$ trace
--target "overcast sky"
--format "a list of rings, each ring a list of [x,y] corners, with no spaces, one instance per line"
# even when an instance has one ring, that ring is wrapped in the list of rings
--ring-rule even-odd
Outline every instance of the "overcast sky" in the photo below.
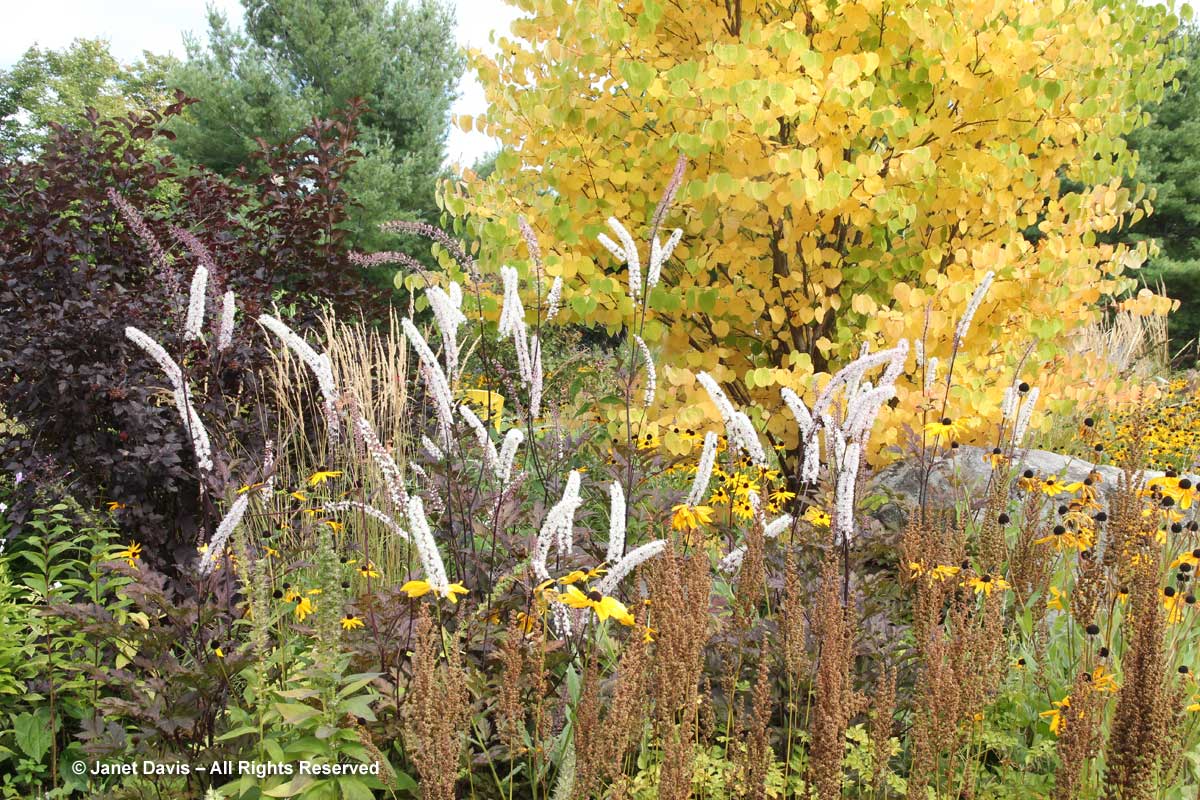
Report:
[[[136,60],[144,50],[182,55],[184,31],[201,36],[207,31],[206,6],[213,5],[233,21],[240,22],[243,8],[238,0],[7,0],[5,22],[0,28],[0,66],[10,66],[32,44],[58,49],[81,37],[102,37],[110,40],[113,54],[124,63]],[[504,33],[519,13],[502,0],[453,0],[457,10],[457,39],[462,46],[487,47],[489,33],[496,29]],[[495,146],[493,141],[478,132],[466,134],[452,127],[449,139],[449,159],[468,165]],[[486,109],[482,89],[468,74],[460,84],[458,100],[453,109],[454,113],[478,114]]]

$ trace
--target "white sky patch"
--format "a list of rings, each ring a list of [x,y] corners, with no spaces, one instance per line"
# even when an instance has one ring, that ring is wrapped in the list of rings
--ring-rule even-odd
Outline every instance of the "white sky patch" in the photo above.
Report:
[[[136,61],[145,50],[160,54],[184,55],[183,36],[186,32],[202,38],[207,32],[207,5],[211,5],[222,11],[232,24],[240,26],[244,12],[239,0],[40,0],[5,3],[5,24],[0,27],[0,67],[10,67],[32,45],[61,50],[77,38],[104,38],[110,42],[113,55],[124,64]],[[520,13],[502,0],[453,0],[457,17],[456,38],[460,46],[494,51],[488,40],[491,33],[507,34],[509,25]],[[451,125],[448,141],[448,162],[468,166],[497,147],[498,142],[478,132],[466,133]],[[480,115],[487,110],[483,88],[469,71],[460,81],[452,114]]]

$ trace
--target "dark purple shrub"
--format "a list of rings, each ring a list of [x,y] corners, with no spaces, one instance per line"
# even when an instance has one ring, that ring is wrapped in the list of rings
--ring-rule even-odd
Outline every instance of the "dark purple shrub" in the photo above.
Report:
[[[151,142],[172,136],[163,124],[195,101],[180,95],[169,107],[104,122],[91,112],[75,127],[56,126],[42,155],[33,161],[0,161],[0,368],[0,407],[24,432],[0,439],[0,467],[29,476],[27,485],[64,489],[85,504],[119,503],[119,520],[130,536],[144,543],[148,559],[167,566],[193,557],[200,526],[210,535],[217,515],[212,500],[256,465],[231,461],[262,452],[259,370],[269,359],[268,344],[253,321],[280,289],[301,306],[320,297],[346,312],[369,304],[360,271],[347,260],[344,227],[350,201],[340,185],[358,153],[352,148],[359,106],[353,104],[340,119],[315,121],[291,140],[273,147],[262,142],[260,178],[245,174],[240,186],[203,171],[184,173],[169,156],[152,156]],[[214,471],[199,475],[187,439],[160,370],[123,336],[126,325],[135,325],[159,341],[185,369],[196,395],[192,399],[214,438]],[[232,346],[217,352],[214,321],[201,342],[182,342],[188,287],[197,262],[208,261],[210,320],[226,287],[237,293],[238,321]]]

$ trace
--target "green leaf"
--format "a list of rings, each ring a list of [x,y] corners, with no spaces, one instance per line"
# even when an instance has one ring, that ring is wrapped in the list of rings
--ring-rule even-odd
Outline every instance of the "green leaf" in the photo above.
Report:
[[[48,714],[41,714],[26,712],[13,717],[14,738],[18,747],[33,760],[40,763],[50,748],[52,736],[49,725]]]
[[[285,722],[292,725],[299,725],[319,715],[319,711],[313,707],[298,703],[276,703],[274,706],[275,710],[282,716]]]
[[[656,74],[653,68],[639,61],[623,61],[620,66],[619,70],[631,89],[638,92],[644,92],[653,80]]]
[[[292,797],[308,789],[315,781],[314,777],[309,775],[297,775],[287,782],[263,791],[263,796],[281,798]]]
[[[373,800],[373,793],[367,785],[356,777],[344,776],[339,778],[337,782],[342,793],[342,797],[346,800]]]

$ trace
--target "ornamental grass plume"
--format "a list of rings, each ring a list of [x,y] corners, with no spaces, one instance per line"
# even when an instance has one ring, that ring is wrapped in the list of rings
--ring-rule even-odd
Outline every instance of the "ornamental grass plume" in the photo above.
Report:
[[[422,799],[427,800],[455,800],[457,779],[461,759],[466,743],[466,734],[470,713],[470,696],[467,683],[467,674],[462,665],[457,634],[446,634],[432,620],[427,607],[421,606],[414,624],[414,644],[412,658],[412,678],[407,691],[405,738],[408,751],[421,779]],[[446,657],[443,662],[438,655],[444,651]]]

